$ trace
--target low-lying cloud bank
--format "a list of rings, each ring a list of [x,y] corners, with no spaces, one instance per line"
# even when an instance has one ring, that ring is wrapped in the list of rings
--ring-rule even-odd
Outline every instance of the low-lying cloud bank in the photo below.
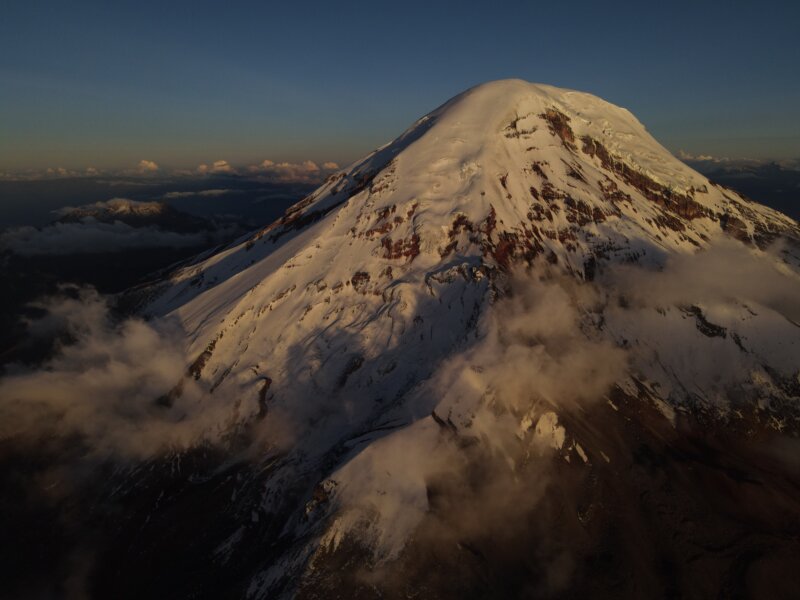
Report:
[[[717,166],[726,166],[736,168],[750,167],[751,168],[772,165],[780,167],[789,170],[800,170],[800,158],[769,159],[735,158],[717,156],[706,154],[692,154],[681,149],[675,155],[681,160],[691,165],[704,167]]]
[[[213,188],[213,189],[200,190],[196,191],[175,191],[166,193],[162,198],[166,200],[195,197],[208,198],[213,198],[231,195],[241,194],[245,192],[245,190],[235,189]]]
[[[55,223],[42,228],[24,227],[13,229],[0,234],[0,246],[21,256],[30,256],[60,254],[76,254],[106,252],[116,252],[136,249],[165,247],[178,248],[198,247],[218,243],[236,234],[236,228],[223,228],[214,232],[180,233],[163,230],[153,226],[147,227],[133,227],[121,222],[108,223],[85,221],[76,223]]]
[[[339,169],[339,165],[334,162],[325,162],[321,167],[315,162],[307,160],[300,163],[282,162],[275,162],[271,160],[265,160],[258,164],[248,167],[248,173],[270,180],[281,182],[303,182],[310,183],[319,182],[331,173]]]
[[[784,244],[777,244],[764,253],[733,241],[721,241],[706,250],[693,254],[684,254],[671,257],[663,269],[647,271],[633,266],[617,267],[610,272],[607,279],[610,286],[621,291],[635,303],[645,306],[665,306],[669,305],[751,303],[770,308],[792,321],[800,324],[800,274],[795,266],[783,259]]]
[[[118,252],[146,248],[198,248],[223,242],[240,233],[242,229],[232,222],[218,223],[181,212],[161,202],[151,201],[137,201],[124,198],[115,198],[76,207],[64,207],[53,212],[60,220],[40,228],[27,226],[11,229],[0,233],[0,249],[5,249],[22,256],[81,254],[104,252]],[[223,190],[211,190],[215,195]]]
[[[73,340],[60,348],[55,355],[37,370],[13,368],[0,380],[0,440],[32,440],[57,437],[80,440],[88,456],[104,460],[113,457],[126,460],[147,458],[167,451],[185,449],[203,441],[217,441],[227,428],[229,408],[224,401],[214,406],[211,398],[204,399],[192,379],[184,377],[188,361],[182,346],[183,334],[179,327],[167,321],[149,323],[139,319],[114,320],[105,299],[91,289],[84,289],[75,297],[59,297],[39,304],[47,313],[43,319],[31,323],[29,330],[33,337],[47,338],[57,335]],[[158,402],[180,382],[183,392],[169,403]]]
[[[196,167],[171,169],[163,166],[152,160],[142,159],[133,166],[115,169],[102,169],[94,167],[78,168],[53,167],[42,169],[28,169],[13,171],[0,171],[0,181],[32,181],[70,178],[125,177],[138,178],[146,181],[169,176],[208,176],[212,175],[233,176],[259,175],[274,181],[304,183],[321,181],[328,174],[339,169],[339,165],[332,161],[326,161],[320,164],[310,160],[297,162],[264,160],[256,164],[234,164],[224,159],[220,159],[202,163]]]

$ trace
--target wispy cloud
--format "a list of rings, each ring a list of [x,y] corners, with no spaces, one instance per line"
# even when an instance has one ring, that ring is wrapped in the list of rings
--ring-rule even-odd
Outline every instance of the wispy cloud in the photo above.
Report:
[[[331,161],[324,161],[321,166],[312,160],[297,162],[264,160],[259,163],[247,166],[235,165],[224,159],[216,160],[210,163],[203,163],[192,169],[173,169],[165,168],[153,160],[142,159],[136,165],[114,169],[101,169],[91,166],[83,168],[69,168],[58,166],[42,169],[27,169],[15,171],[0,171],[0,181],[30,181],[48,179],[92,177],[124,177],[148,179],[171,176],[183,177],[217,175],[251,175],[283,182],[307,182],[311,183],[322,180],[327,174],[340,168],[338,163]]]
[[[144,457],[167,448],[196,442],[198,436],[207,431],[211,434],[225,420],[212,406],[197,404],[192,380],[185,381],[182,394],[170,408],[156,402],[182,379],[187,359],[176,341],[182,337],[168,322],[150,324],[138,319],[130,319],[117,324],[111,316],[106,301],[91,289],[83,289],[76,298],[60,297],[40,304],[48,316],[31,324],[31,335],[43,337],[64,331],[74,339],[75,343],[62,349],[41,371],[21,372],[5,377],[0,383],[0,439],[61,435],[80,435],[87,446],[89,454],[118,455],[126,457]]]
[[[162,230],[153,226],[136,228],[118,221],[113,223],[92,222],[56,223],[39,229],[34,227],[23,227],[9,230],[0,234],[0,246],[22,256],[115,252],[140,248],[167,247],[180,248],[206,245],[224,237],[221,232],[180,233]]]
[[[174,248],[197,247],[221,242],[238,233],[238,228],[232,224],[221,226],[199,223],[194,224],[191,230],[173,230],[161,226],[164,213],[170,209],[164,203],[153,201],[138,201],[121,198],[75,207],[66,207],[53,211],[61,220],[44,227],[20,227],[0,232],[0,247],[22,256],[115,252],[140,248],[167,247]],[[170,213],[169,227],[175,227],[174,213]],[[186,219],[194,219],[187,214]]]
[[[704,154],[696,155],[689,153],[681,149],[677,154],[678,158],[685,161],[712,162],[721,162],[728,161],[728,158],[720,158],[709,155]]]
[[[243,190],[233,189],[206,189],[208,190],[190,191],[176,191],[167,193],[162,197],[165,199],[175,199],[193,197],[218,197],[228,195],[239,194],[243,193]]]
[[[776,166],[786,170],[800,170],[800,159],[761,159],[721,157],[708,154],[693,154],[680,149],[675,155],[684,162],[701,172],[710,173],[721,170],[730,171],[758,169],[767,166]]]

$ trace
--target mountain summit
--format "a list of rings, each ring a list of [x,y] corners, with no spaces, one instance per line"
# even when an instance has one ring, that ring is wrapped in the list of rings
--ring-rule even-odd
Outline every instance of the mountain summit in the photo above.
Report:
[[[770,570],[800,548],[781,533],[781,520],[798,514],[797,479],[787,478],[777,435],[798,431],[798,278],[800,229],[794,220],[710,182],[661,147],[631,113],[589,94],[507,79],[471,88],[422,118],[397,139],[334,175],[277,221],[137,292],[144,313],[180,324],[189,358],[185,378],[158,400],[162,410],[201,422],[246,446],[247,466],[220,466],[193,494],[214,499],[193,552],[215,566],[215,578],[252,597],[400,597],[558,596],[601,589],[631,596],[668,588],[682,595],[697,585],[700,562],[717,574],[708,589],[720,589],[745,573],[760,592],[771,589]],[[165,546],[157,528],[170,518],[153,508],[152,523],[136,541],[152,553]],[[166,553],[152,577],[176,577]],[[180,590],[214,590],[201,576]],[[730,490],[750,494],[747,508],[732,502]],[[133,574],[137,563],[128,556],[121,563]]]
[[[685,252],[707,247],[716,239],[731,237],[763,249],[780,236],[797,236],[797,224],[791,219],[710,182],[661,147],[629,112],[588,94],[513,79],[482,84],[456,97],[418,121],[400,137],[344,170],[329,177],[323,186],[286,212],[285,216],[242,242],[175,275],[149,309],[152,314],[184,313],[195,297],[206,296],[213,287],[219,310],[238,300],[237,289],[259,283],[259,295],[323,279],[348,284],[358,272],[356,287],[383,290],[379,273],[387,269],[407,284],[412,273],[425,273],[434,265],[460,264],[461,259],[488,270],[505,270],[513,264],[544,258],[586,278],[597,260],[628,260],[649,248],[658,253]],[[306,246],[313,247],[314,260],[301,256]]]

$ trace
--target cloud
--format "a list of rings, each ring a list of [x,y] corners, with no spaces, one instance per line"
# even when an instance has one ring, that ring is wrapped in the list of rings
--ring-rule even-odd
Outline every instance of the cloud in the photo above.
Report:
[[[58,167],[54,168],[48,168],[45,172],[49,175],[61,177],[65,177],[76,172],[70,171],[62,167]]]
[[[716,157],[709,155],[694,155],[680,150],[676,156],[703,174],[715,174],[722,170],[727,174],[745,174],[749,176],[755,175],[762,177],[771,178],[776,176],[775,172],[776,168],[785,171],[800,171],[800,158],[768,159]],[[779,181],[775,179],[774,185],[780,185]],[[765,172],[760,169],[767,169]],[[712,175],[712,180],[716,176]]]
[[[711,248],[693,253],[672,255],[658,267],[619,266],[600,275],[600,283],[608,295],[603,314],[605,335],[631,350],[632,368],[642,381],[652,382],[657,407],[673,424],[681,408],[693,413],[698,409],[734,419],[740,410],[761,419],[783,418],[796,402],[784,393],[796,385],[798,373],[796,357],[800,352],[800,274],[791,255],[797,248],[776,246],[765,253],[735,241],[717,240]]]
[[[719,158],[709,155],[694,155],[685,151],[681,149],[678,152],[678,157],[682,160],[688,161],[705,162],[722,162],[730,160],[725,158]]]
[[[60,220],[40,228],[29,226],[9,229],[0,233],[0,247],[22,256],[61,254],[79,254],[103,252],[117,252],[142,248],[187,248],[213,245],[226,241],[241,232],[236,224],[219,225],[171,209],[167,204],[157,201],[138,201],[125,198],[113,198],[109,200],[75,207],[64,207],[53,212]],[[225,190],[210,190],[214,195]]]
[[[779,244],[765,251],[750,248],[736,241],[719,240],[711,247],[698,253],[672,256],[660,270],[647,270],[635,267],[617,267],[608,274],[608,283],[625,295],[635,305],[657,307],[676,305],[750,302],[772,309],[795,323],[800,323],[800,274],[780,257],[784,248]]]
[[[107,174],[106,172],[94,167],[87,167],[84,169],[69,169],[62,167],[53,167],[45,169],[27,169],[16,171],[12,171],[0,172],[0,181],[35,181],[51,179],[94,177]]]
[[[137,167],[137,171],[142,174],[149,174],[157,172],[159,170],[159,166],[153,161],[144,159],[139,162]]]
[[[333,544],[354,531],[366,539],[378,562],[398,558],[409,539],[434,526],[437,536],[455,543],[482,534],[514,536],[515,521],[534,508],[547,487],[553,454],[567,447],[566,432],[559,422],[559,414],[578,411],[604,398],[610,387],[626,373],[627,353],[608,340],[596,339],[584,332],[582,310],[597,299],[591,286],[579,286],[561,277],[532,277],[516,276],[509,296],[500,300],[483,316],[480,341],[446,361],[420,392],[420,402],[433,408],[433,414],[372,444],[331,476],[340,513],[322,543]],[[447,522],[459,524],[455,528],[431,521],[430,488],[444,492],[453,503]]]
[[[206,189],[208,190],[192,191],[176,191],[167,193],[162,197],[165,199],[175,199],[191,197],[216,197],[243,193],[243,190],[231,189]]]
[[[217,160],[212,163],[212,165],[202,164],[197,167],[196,172],[202,175],[211,174],[235,174],[236,170],[225,160]]]
[[[141,160],[135,167],[122,169],[101,169],[91,166],[80,168],[71,169],[63,167],[51,167],[44,169],[27,169],[14,172],[0,172],[0,180],[23,181],[34,181],[52,179],[77,178],[92,178],[101,176],[116,177],[142,177],[155,175],[161,170],[158,164],[149,160]]]
[[[338,164],[331,162],[324,163],[322,169],[315,161],[307,160],[299,163],[283,162],[276,162],[267,159],[256,165],[252,165],[248,167],[248,171],[253,174],[268,180],[284,182],[300,182],[315,183],[322,180],[328,171],[338,169]]]
[[[42,228],[26,227],[11,229],[0,234],[0,246],[22,256],[29,256],[59,254],[75,254],[105,252],[116,252],[141,248],[167,247],[178,248],[201,246],[213,244],[228,238],[234,232],[224,228],[211,232],[183,233],[162,230],[153,226],[143,227],[133,227],[119,221],[108,223],[87,220],[82,222],[56,223]]]
[[[53,167],[43,170],[30,169],[17,171],[0,171],[0,180],[13,181],[17,180],[24,181],[31,180],[106,176],[113,177],[139,177],[145,179],[165,172],[155,161],[143,159],[134,168],[102,170],[91,166],[79,169],[70,169],[62,167]],[[285,182],[305,182],[314,183],[322,181],[325,175],[340,168],[336,162],[326,161],[321,166],[313,161],[307,160],[296,163],[286,161],[280,162],[265,160],[260,163],[248,166],[244,171],[265,178]],[[209,164],[205,163],[199,165],[194,169],[180,169],[169,172],[171,175],[180,176],[205,175],[237,175],[241,170],[225,160],[218,160]]]
[[[76,341],[64,347],[38,371],[18,371],[0,379],[0,439],[34,439],[54,436],[79,436],[90,457],[146,458],[166,450],[187,447],[203,439],[216,440],[230,413],[230,406],[212,399],[202,403],[191,378],[183,378],[188,360],[180,346],[181,332],[168,321],[150,323],[132,318],[116,324],[104,299],[91,289],[83,289],[74,297],[60,297],[40,304],[48,315],[30,326],[31,335],[42,337],[63,331]],[[182,381],[182,393],[174,397],[170,406],[158,401],[174,387]]]

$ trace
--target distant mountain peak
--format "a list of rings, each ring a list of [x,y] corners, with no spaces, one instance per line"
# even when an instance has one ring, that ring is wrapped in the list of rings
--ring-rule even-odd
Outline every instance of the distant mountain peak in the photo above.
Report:
[[[56,211],[58,223],[77,223],[89,220],[104,223],[110,223],[121,222],[132,227],[152,227],[179,232],[195,232],[214,229],[215,225],[207,219],[186,213],[160,201],[139,201],[123,198],[114,198],[109,200],[75,207],[66,207]]]
[[[115,198],[105,201],[99,201],[91,204],[74,207],[65,207],[55,212],[64,220],[76,220],[90,216],[99,219],[117,216],[150,216],[162,214],[171,209],[167,204],[157,201],[139,201],[123,198]]]

